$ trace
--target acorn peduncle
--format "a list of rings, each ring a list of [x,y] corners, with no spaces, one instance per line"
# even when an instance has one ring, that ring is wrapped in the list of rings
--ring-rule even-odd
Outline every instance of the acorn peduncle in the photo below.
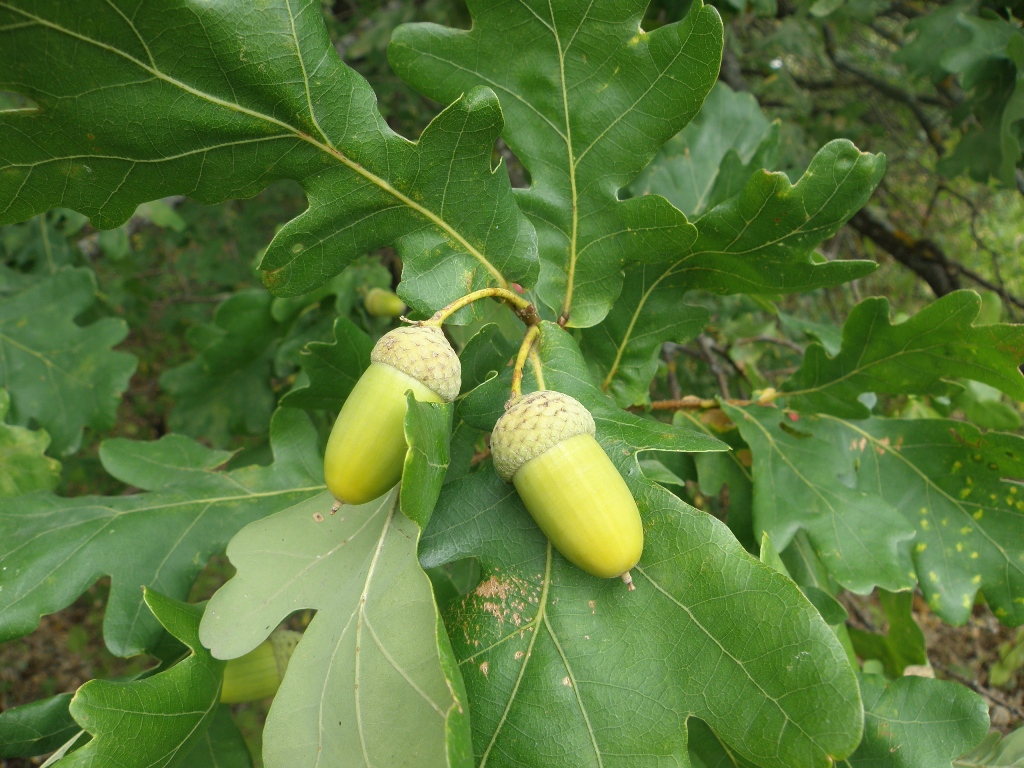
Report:
[[[419,324],[439,327],[452,315],[460,309],[478,300],[486,298],[496,298],[506,303],[527,326],[536,326],[540,320],[539,314],[532,303],[515,292],[502,288],[487,288],[472,292],[451,303],[439,310],[429,319]]]
[[[511,390],[510,404],[519,399],[522,395],[522,386],[523,370],[528,356],[539,334],[540,329],[539,325],[533,325],[528,328],[518,353],[513,371]],[[537,360],[533,364],[538,365]]]

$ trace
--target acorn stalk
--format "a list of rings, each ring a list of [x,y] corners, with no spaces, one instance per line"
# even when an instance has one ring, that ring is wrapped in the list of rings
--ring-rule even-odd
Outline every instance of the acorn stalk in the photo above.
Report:
[[[512,400],[491,434],[491,448],[495,469],[505,481],[513,483],[529,512],[556,549],[571,562],[589,573],[602,578],[621,577],[632,587],[628,572],[639,561],[643,546],[643,528],[637,505],[623,479],[595,438],[597,428],[589,411],[574,398],[558,392],[543,390]]]
[[[301,637],[301,633],[288,630],[275,630],[269,638],[252,651],[238,658],[228,661],[225,666],[220,701],[225,704],[229,704],[261,700],[275,695],[284,677],[290,658]]]
[[[439,327],[424,325],[398,328],[381,337],[371,353],[371,365],[362,375],[345,402],[332,430],[325,453],[324,468],[327,487],[339,503],[363,504],[383,495],[400,480],[407,448],[404,425],[407,406],[406,393],[411,391],[418,402],[453,402],[461,387],[461,368],[459,359]]]

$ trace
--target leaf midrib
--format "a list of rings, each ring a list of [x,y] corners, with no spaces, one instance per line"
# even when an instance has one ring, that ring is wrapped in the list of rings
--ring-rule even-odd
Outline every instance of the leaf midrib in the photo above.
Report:
[[[638,564],[635,569],[647,579],[656,590],[685,612],[693,623],[697,627],[731,660],[742,670],[747,679],[758,689],[765,698],[773,703],[784,718],[786,722],[791,724],[811,743],[821,749],[814,737],[806,731],[797,720],[791,718],[787,710],[780,704],[779,700],[769,694],[761,685],[754,676],[748,672],[744,663],[728,651],[718,638],[703,625],[686,605],[669,592],[639,566]],[[780,731],[780,740],[785,729],[783,727]]]
[[[788,398],[817,393],[838,385],[853,377],[903,356],[919,354],[946,360],[948,357],[934,352],[948,346],[969,346],[967,341],[939,341],[931,345],[912,347],[910,345],[924,337],[938,333],[943,326],[954,319],[959,309],[942,320],[939,325],[925,328],[905,341],[898,350],[888,355],[864,362],[871,340],[870,336],[866,339],[857,361],[852,369],[845,374],[819,385],[799,390],[784,391],[783,395]],[[972,366],[988,372],[1000,379],[1006,378],[999,370],[976,361],[971,361]],[[887,330],[892,330],[897,327],[887,323],[881,327]],[[877,325],[873,318],[870,328],[872,332]],[[946,377],[936,375],[937,380],[945,380]],[[838,360],[838,355],[829,361]],[[966,330],[975,329],[973,325]]]
[[[305,132],[277,118],[206,93],[164,73],[154,65],[150,65],[115,47],[68,29],[46,19],[13,6],[6,2],[0,2],[0,7],[23,16],[35,23],[88,44],[105,50],[128,61],[158,79],[195,97],[226,109],[237,112],[278,127],[329,155],[428,220],[455,240],[492,275],[501,287],[508,287],[508,283],[500,271],[476,248],[469,243],[463,235],[439,216],[400,192],[383,179],[348,157],[330,142],[320,127],[313,109],[301,46],[296,33],[290,0],[285,0],[292,23],[292,36],[296,49],[296,54],[303,72],[303,78],[310,110],[310,118],[326,141],[319,141]]]
[[[528,665],[531,659],[534,646],[539,633],[540,626],[546,607],[549,590],[552,555],[552,545],[548,541],[546,553],[546,562],[541,594],[538,603],[537,613],[532,621],[534,625],[532,634],[523,658],[523,662],[514,684],[503,712],[488,744],[481,757],[478,768],[485,768],[488,758],[507,719]]]
[[[811,230],[805,226],[822,212],[838,193],[840,188],[852,174],[867,153],[860,153],[843,180],[836,183],[835,189],[812,215],[808,216],[804,224],[783,237],[764,243],[756,248],[745,251],[691,251],[667,267],[663,273],[654,280],[650,287],[643,295],[635,310],[628,327],[618,348],[615,360],[602,384],[602,390],[606,391],[618,370],[624,351],[630,340],[633,329],[650,295],[663,280],[682,271],[681,267],[687,262],[695,257],[709,255],[716,253],[726,253],[733,256],[744,255],[769,247],[795,235]],[[739,240],[770,200],[772,196],[766,196],[761,207],[751,219],[745,221],[745,226],[737,232],[730,245]],[[697,224],[706,219],[715,209],[698,218]],[[775,172],[771,175],[783,176],[782,172]],[[792,186],[798,186],[802,180]]]
[[[568,166],[570,185],[570,199],[572,210],[569,263],[567,277],[566,291],[560,315],[563,319],[568,320],[574,291],[575,271],[577,259],[578,219],[578,196],[576,180],[577,160],[574,155],[567,87],[565,73],[565,51],[563,51],[551,0],[547,0],[552,23],[549,28],[555,40],[558,56],[560,84],[565,124],[565,140],[568,159]],[[523,6],[530,8],[524,1]]]
[[[840,509],[835,506],[824,493],[824,487],[815,483],[798,469],[796,464],[788,457],[774,437],[759,420],[744,414],[747,420],[758,428],[769,445],[769,456],[778,455],[779,459],[799,481],[827,506],[829,513],[827,521],[831,528],[836,542],[843,541],[843,536],[839,529],[840,524],[847,533],[876,564],[880,572],[888,562],[883,558],[879,558],[873,550],[861,538],[858,532],[847,522]],[[815,521],[811,520],[799,520],[799,529],[811,535],[809,526]],[[838,499],[838,494],[833,494]]]

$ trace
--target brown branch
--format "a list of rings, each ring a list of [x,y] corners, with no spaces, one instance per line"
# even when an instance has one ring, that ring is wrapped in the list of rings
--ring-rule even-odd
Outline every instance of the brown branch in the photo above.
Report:
[[[702,357],[708,364],[711,371],[717,380],[720,393],[724,398],[730,398],[728,375],[724,368],[720,365],[715,343],[710,337],[705,334],[701,334],[697,337],[696,341],[702,353]],[[731,362],[731,358],[724,356]]]
[[[932,667],[939,670],[945,675],[960,682],[968,687],[976,693],[994,703],[1004,707],[1020,719],[1024,719],[1024,711],[1020,708],[994,691],[982,686],[975,681],[940,663],[931,660]]]
[[[995,286],[992,285],[971,270],[961,265],[961,272],[971,279],[987,288],[996,292],[1012,305],[1020,306],[1014,297],[1006,290],[1005,283],[1001,273],[1000,254],[988,245],[977,230],[977,221],[981,214],[974,202],[967,196],[949,187],[944,183],[940,182],[936,188],[936,197],[940,192],[945,192],[966,205],[971,212],[970,223],[970,233],[976,245],[990,256],[995,280]]]
[[[759,335],[745,338],[737,339],[733,344],[738,346],[753,343],[770,343],[786,347],[802,355],[805,349],[797,343],[789,339],[772,337],[772,336]]]
[[[996,284],[986,279],[971,269],[960,264],[956,263],[959,273],[963,275],[979,285],[998,294],[1001,298],[1019,308],[1024,309],[1024,301],[1011,294],[1003,288]]]
[[[671,345],[665,344],[662,349],[662,356],[666,363],[669,388],[673,399],[679,400],[682,396],[682,392],[677,373],[677,365],[676,361],[678,354],[678,350]]]
[[[957,261],[950,259],[938,245],[927,238],[917,239],[899,229],[869,209],[864,207],[848,222],[850,226],[877,244],[902,264],[910,269],[927,282],[936,296],[940,297],[961,287],[959,278],[963,276],[980,286],[996,293],[1005,301],[1024,310],[1024,300]]]
[[[936,296],[941,297],[961,287],[958,278],[960,271],[957,265],[951,263],[939,246],[929,239],[917,239],[898,229],[868,208],[864,208],[852,217],[848,223],[851,227],[877,244],[899,262],[910,269],[927,282]]]
[[[635,405],[626,409],[632,412],[661,411],[668,411],[672,412],[679,411],[713,410],[720,407],[720,400],[704,398],[694,395],[686,395],[677,399],[652,401],[649,406]],[[754,401],[743,399],[723,399],[722,402],[742,407],[750,405]]]

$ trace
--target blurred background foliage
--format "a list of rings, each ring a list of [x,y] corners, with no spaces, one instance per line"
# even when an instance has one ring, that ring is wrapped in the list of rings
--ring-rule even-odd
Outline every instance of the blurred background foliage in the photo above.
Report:
[[[881,266],[870,276],[840,287],[784,297],[695,297],[712,311],[712,322],[693,343],[664,345],[651,400],[720,393],[739,398],[778,383],[797,368],[804,346],[813,339],[834,350],[844,318],[861,297],[889,296],[899,319],[960,286],[983,293],[986,323],[1024,319],[1024,2],[927,2],[863,0],[717,0],[727,33],[721,81],[697,122],[669,143],[631,189],[633,195],[657,190],[693,217],[713,206],[743,174],[764,166],[798,178],[817,149],[833,138],[849,138],[862,150],[887,154],[888,171],[869,205],[820,249],[822,259],[872,258]],[[131,492],[99,467],[98,444],[112,435],[151,440],[176,430],[218,447],[238,449],[231,466],[270,462],[266,430],[277,400],[302,381],[301,353],[308,341],[332,341],[335,316],[347,317],[376,339],[394,322],[368,314],[362,302],[369,290],[397,286],[402,266],[391,249],[368,255],[325,286],[300,298],[273,299],[261,285],[256,267],[276,228],[306,207],[303,192],[295,183],[277,183],[254,198],[210,206],[177,197],[146,204],[120,229],[97,233],[81,215],[63,209],[0,230],[0,301],[48,278],[65,265],[95,270],[97,300],[74,320],[82,327],[107,317],[122,318],[130,330],[121,348],[139,359],[113,424],[94,422],[77,451],[63,456],[57,489],[65,495]],[[388,67],[387,45],[394,27],[413,20],[468,27],[470,17],[462,0],[324,0],[323,12],[338,53],[373,85],[383,114],[396,131],[414,140],[441,106],[412,91]],[[133,670],[104,650],[96,627],[105,586],[99,584],[66,614],[46,621],[43,631],[0,647],[0,709],[72,688],[90,678]],[[988,665],[999,670],[993,724],[1007,729],[1021,719],[1021,694],[1012,687],[1021,666],[1020,640],[988,618],[977,619],[1000,637],[945,662],[954,677],[986,680]],[[1020,430],[1020,406],[981,385],[972,385],[954,398],[895,397],[879,406],[888,415],[966,417],[985,428]],[[691,458],[673,457],[658,467],[686,500],[714,514],[723,501],[697,487]],[[653,0],[643,26],[648,29],[680,19],[690,7],[689,0]],[[192,597],[205,598],[231,573],[224,560],[217,560]],[[79,660],[48,675],[38,671],[62,644]],[[528,185],[528,175],[501,141],[494,152],[507,160],[514,186]],[[261,709],[240,707],[239,716],[258,735]],[[326,413],[318,425],[324,439],[332,421]],[[464,341],[472,329],[455,331]]]

